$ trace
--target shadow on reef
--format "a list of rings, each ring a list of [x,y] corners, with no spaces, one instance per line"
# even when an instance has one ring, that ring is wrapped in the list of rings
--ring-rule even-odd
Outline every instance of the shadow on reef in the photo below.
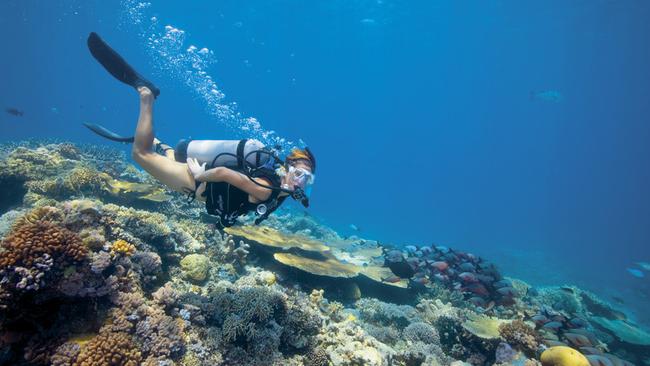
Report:
[[[188,205],[182,195],[168,192],[124,161],[124,157],[110,150],[66,144],[28,144],[0,145],[0,188],[15,191],[0,220],[0,365],[143,365],[147,366],[250,365],[328,366],[511,365],[649,365],[650,335],[627,318],[624,313],[588,292],[572,286],[532,288],[521,280],[504,277],[489,261],[461,251],[434,245],[391,247],[358,237],[346,238],[308,216],[280,210],[259,227],[250,225],[251,217],[223,232],[202,217],[202,205]]]
[[[18,178],[9,176],[5,177],[0,176],[0,215],[22,204],[23,198],[27,191],[27,190],[24,186],[25,181]]]

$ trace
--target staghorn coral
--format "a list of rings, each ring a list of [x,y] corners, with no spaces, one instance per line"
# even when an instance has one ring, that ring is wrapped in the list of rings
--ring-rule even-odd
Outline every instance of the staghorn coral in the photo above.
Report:
[[[317,348],[312,350],[305,356],[305,360],[304,365],[307,366],[329,366],[329,358],[326,351],[321,348]]]
[[[135,333],[142,344],[142,350],[148,354],[160,357],[175,357],[179,355],[184,351],[183,329],[183,323],[177,321],[173,318],[165,314],[162,309],[155,307],[149,307],[147,316],[142,320],[138,322],[135,329]]]
[[[499,334],[505,339],[507,343],[519,349],[531,357],[536,353],[541,341],[541,337],[536,331],[521,320],[515,320],[509,323],[504,323],[499,326]]]
[[[105,251],[101,251],[93,254],[91,258],[91,271],[97,274],[102,273],[105,269],[109,267],[111,263],[111,255]]]
[[[71,143],[63,143],[58,145],[57,145],[54,151],[64,158],[74,160],[81,160],[81,153],[79,149],[75,145]]]
[[[113,257],[122,256],[131,256],[137,251],[134,245],[122,239],[117,239],[119,240],[114,241],[110,248],[110,252]]]
[[[114,365],[118,366],[135,366],[139,365],[142,359],[141,353],[138,349],[132,337],[128,333],[122,332],[113,332],[109,327],[105,327],[100,330],[99,334],[86,344],[82,349],[73,365],[74,366]]]
[[[421,342],[427,344],[437,344],[441,341],[437,331],[434,327],[429,324],[422,322],[416,322],[410,324],[404,329],[403,334],[404,339],[413,342]]]
[[[107,174],[98,172],[96,169],[88,166],[77,166],[64,178],[64,182],[63,184],[68,194],[91,193],[98,194],[106,189],[107,181],[111,178]]]
[[[363,298],[355,303],[355,307],[359,310],[361,319],[367,322],[379,325],[393,325],[401,329],[402,329],[408,325],[413,321],[420,320],[415,308],[405,305],[398,305],[384,302],[371,298]]]

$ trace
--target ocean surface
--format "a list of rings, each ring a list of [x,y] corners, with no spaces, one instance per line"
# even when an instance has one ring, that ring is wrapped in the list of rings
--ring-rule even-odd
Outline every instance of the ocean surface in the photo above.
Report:
[[[1,142],[46,139],[119,147],[88,132],[81,122],[100,123],[122,134],[132,134],[137,118],[137,93],[112,79],[91,57],[85,44],[89,32],[95,31],[163,90],[155,105],[156,136],[173,145],[180,138],[211,139],[256,138],[270,145],[309,146],[317,156],[318,170],[308,214],[337,230],[342,236],[355,235],[397,245],[438,244],[470,251],[496,262],[502,272],[536,285],[575,284],[608,299],[619,298],[633,319],[650,326],[650,273],[629,271],[650,259],[650,2],[641,0],[509,1],[476,2],[367,0],[299,1],[57,1],[0,1],[0,107],[23,112],[0,114]]]

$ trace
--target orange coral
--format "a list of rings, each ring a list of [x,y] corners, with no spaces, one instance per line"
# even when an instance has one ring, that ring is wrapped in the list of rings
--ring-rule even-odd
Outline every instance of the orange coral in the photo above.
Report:
[[[129,256],[133,255],[135,253],[136,249],[134,245],[124,240],[120,239],[117,239],[111,246],[110,252],[114,256],[122,255]]]
[[[87,254],[87,249],[83,244],[81,240],[75,233],[46,221],[39,221],[32,223],[25,223],[14,228],[1,244],[4,250],[0,259],[0,271],[11,266],[31,267],[36,259],[46,254],[52,257],[57,268],[63,268],[74,263],[84,260]]]

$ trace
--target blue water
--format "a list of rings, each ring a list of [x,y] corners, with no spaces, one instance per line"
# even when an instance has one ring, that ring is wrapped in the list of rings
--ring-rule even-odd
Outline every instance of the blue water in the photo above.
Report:
[[[304,1],[230,1],[178,3],[174,2],[0,1],[0,36],[2,41],[0,106],[22,109],[25,116],[0,115],[0,140],[7,141],[49,137],[79,142],[107,144],[80,126],[85,121],[103,124],[125,135],[133,131],[137,117],[137,93],[112,79],[90,56],[84,43],[89,31],[96,31],[163,90],[155,108],[157,134],[170,144],[181,138],[232,139],[250,136],[289,147],[305,142],[317,155],[318,169],[310,213],[346,234],[355,234],[397,244],[437,243],[472,251],[496,261],[505,272],[537,284],[574,283],[604,295],[622,297],[630,309],[641,309],[650,303],[650,276],[639,278],[626,271],[638,261],[650,261],[650,27],[650,1],[493,1],[485,2],[364,0]],[[558,93],[560,100],[544,98],[548,91]],[[348,225],[354,224],[362,231],[354,233]]]

